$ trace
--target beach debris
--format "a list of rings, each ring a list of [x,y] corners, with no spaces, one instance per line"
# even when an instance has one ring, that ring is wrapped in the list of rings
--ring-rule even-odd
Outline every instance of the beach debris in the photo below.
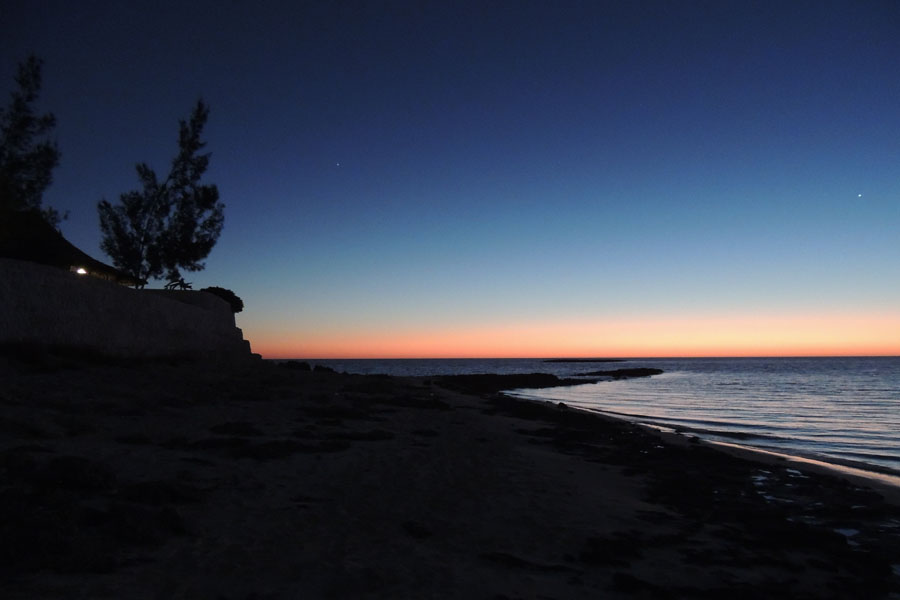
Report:
[[[185,282],[182,276],[178,278],[171,280],[166,284],[165,284],[164,288],[168,290],[188,290],[192,289],[192,282]]]
[[[833,530],[839,534],[845,537],[846,541],[849,546],[858,547],[861,545],[856,541],[852,538],[860,533],[860,531],[856,529],[844,528],[837,528]]]
[[[758,474],[750,476],[753,481],[754,485],[759,486],[763,485],[767,481],[768,481],[772,473],[766,470],[760,469]]]
[[[852,537],[857,535],[861,532],[859,530],[850,528],[835,528],[834,531],[846,537]]]

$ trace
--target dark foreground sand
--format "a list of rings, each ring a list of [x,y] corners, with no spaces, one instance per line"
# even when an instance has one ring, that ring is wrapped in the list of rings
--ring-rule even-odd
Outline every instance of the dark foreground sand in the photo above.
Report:
[[[3,598],[772,598],[874,598],[900,595],[900,509],[876,492],[836,477],[806,472],[793,463],[748,461],[681,438],[665,439],[632,425],[559,407],[509,400],[470,380],[402,379],[299,372],[267,365],[219,370],[170,365],[114,366],[40,357],[30,361],[0,358],[0,592]]]

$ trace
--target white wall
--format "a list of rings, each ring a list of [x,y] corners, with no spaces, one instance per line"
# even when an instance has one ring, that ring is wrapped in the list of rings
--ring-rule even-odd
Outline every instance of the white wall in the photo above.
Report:
[[[135,290],[110,282],[35,263],[0,258],[0,344],[22,344],[80,349],[120,358],[151,358],[184,357],[208,359],[238,359],[251,357],[249,342],[243,340],[241,329],[237,328],[229,304],[215,295],[197,291]]]

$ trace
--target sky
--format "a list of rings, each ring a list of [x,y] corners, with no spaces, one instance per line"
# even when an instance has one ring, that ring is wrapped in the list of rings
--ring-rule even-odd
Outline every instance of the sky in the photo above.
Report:
[[[202,272],[187,274],[195,289],[214,285],[232,289],[246,304],[236,320],[254,349],[266,358],[840,355],[900,355],[900,2],[605,2],[601,1],[355,2],[39,2],[6,0],[0,10],[0,101],[6,103],[17,63],[32,52],[45,60],[40,108],[57,115],[55,138],[63,155],[43,202],[71,215],[60,228],[70,241],[102,261],[96,202],[139,188],[133,165],[142,161],[165,173],[177,147],[178,124],[201,96],[212,108],[204,136],[212,158],[204,182],[217,184],[225,209],[225,227]]]

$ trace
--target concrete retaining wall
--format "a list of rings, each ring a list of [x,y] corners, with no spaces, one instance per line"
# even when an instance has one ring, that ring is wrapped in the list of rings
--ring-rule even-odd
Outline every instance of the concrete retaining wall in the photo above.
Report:
[[[0,344],[11,345],[22,344],[53,348],[83,349],[90,352],[118,358],[151,358],[248,359],[252,356],[249,344],[235,325],[234,315],[226,301],[212,294],[196,291],[137,290],[88,276],[79,275],[56,268],[18,260],[0,259]]]

